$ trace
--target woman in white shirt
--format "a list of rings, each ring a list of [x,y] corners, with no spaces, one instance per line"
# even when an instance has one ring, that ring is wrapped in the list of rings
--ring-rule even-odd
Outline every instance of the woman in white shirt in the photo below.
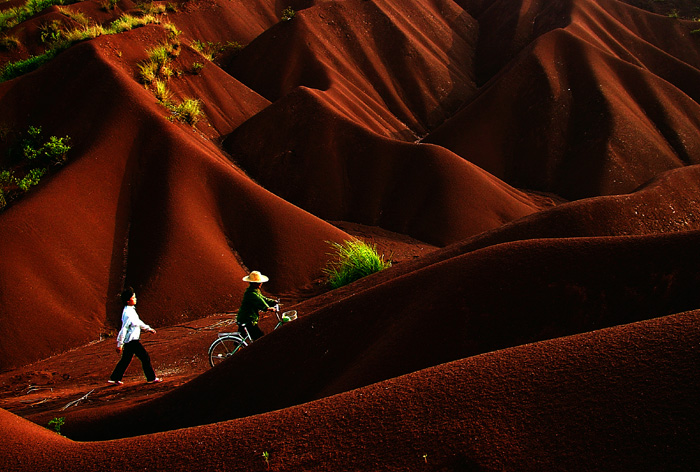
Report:
[[[125,306],[122,313],[122,326],[117,337],[117,350],[122,356],[109,379],[108,382],[115,385],[123,385],[122,378],[134,355],[138,357],[141,362],[146,379],[148,383],[154,383],[162,381],[156,375],[153,369],[150,361],[150,357],[143,346],[140,342],[140,338],[141,330],[153,333],[157,331],[141,321],[135,309],[137,299],[133,288],[128,287],[121,294],[121,299]]]

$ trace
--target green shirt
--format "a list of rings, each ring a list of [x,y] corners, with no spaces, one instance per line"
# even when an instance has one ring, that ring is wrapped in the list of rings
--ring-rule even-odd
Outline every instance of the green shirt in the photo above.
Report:
[[[263,311],[270,307],[275,305],[278,301],[264,296],[259,288],[249,287],[245,292],[237,314],[237,323],[242,324],[255,325],[258,323],[259,315],[258,311]]]

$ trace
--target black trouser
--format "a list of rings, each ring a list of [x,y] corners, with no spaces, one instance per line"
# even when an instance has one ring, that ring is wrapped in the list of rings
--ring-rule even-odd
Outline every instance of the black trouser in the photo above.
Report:
[[[156,376],[150,361],[150,357],[142,345],[139,340],[135,340],[124,344],[121,358],[110,377],[110,380],[117,381],[122,380],[123,376],[131,361],[134,355],[141,361],[144,373],[148,382],[155,380]]]
[[[258,339],[264,335],[264,332],[260,329],[258,325],[253,325],[243,324],[245,325],[241,325],[241,327],[248,331],[252,340],[254,341]]]

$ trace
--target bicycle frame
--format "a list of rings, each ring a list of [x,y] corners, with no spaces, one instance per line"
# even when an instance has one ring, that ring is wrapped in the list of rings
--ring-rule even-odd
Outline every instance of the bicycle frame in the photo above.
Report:
[[[210,365],[213,367],[216,362],[222,361],[239,351],[241,348],[246,347],[254,342],[246,326],[239,323],[239,332],[218,333],[217,338],[209,348],[208,353]],[[280,315],[279,305],[277,305],[275,311],[278,322],[272,331],[277,329],[283,324],[296,319],[298,313],[294,310],[285,312]],[[240,330],[244,330],[245,336]]]

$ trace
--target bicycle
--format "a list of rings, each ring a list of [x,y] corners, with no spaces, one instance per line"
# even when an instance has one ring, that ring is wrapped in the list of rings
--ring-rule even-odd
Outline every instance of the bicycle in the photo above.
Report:
[[[211,345],[208,350],[209,362],[212,367],[232,356],[241,349],[250,345],[253,341],[245,325],[239,325],[239,331],[237,332],[218,333],[218,337]],[[297,310],[292,310],[284,312],[280,315],[280,305],[275,305],[275,312],[278,322],[273,331],[284,324],[297,319]],[[240,332],[241,327],[245,334]]]

